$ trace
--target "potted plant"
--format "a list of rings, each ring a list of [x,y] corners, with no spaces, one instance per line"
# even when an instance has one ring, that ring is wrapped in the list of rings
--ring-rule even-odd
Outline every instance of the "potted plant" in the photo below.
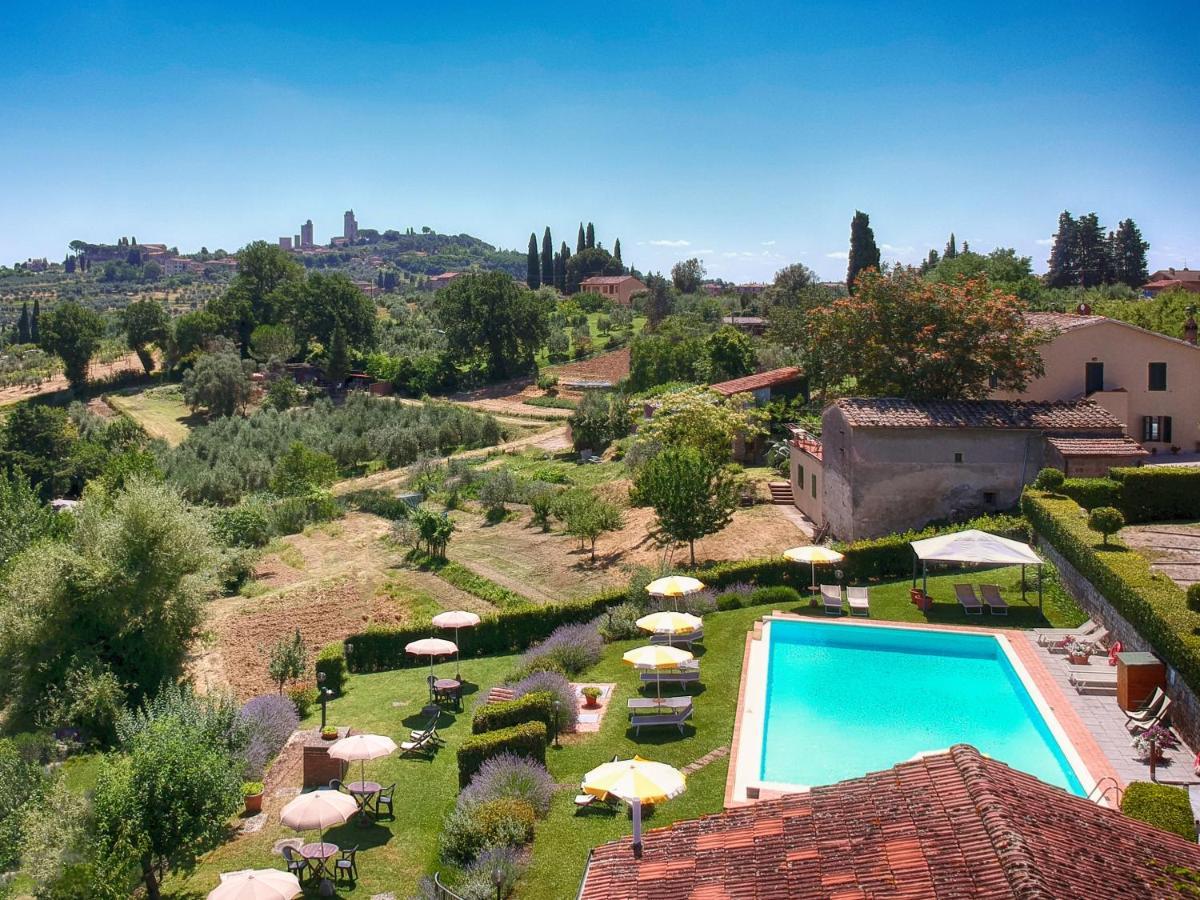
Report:
[[[321,730],[320,736],[323,740],[330,741],[336,740],[338,737],[338,730],[336,726],[328,725]]]
[[[246,814],[256,814],[261,812],[264,786],[262,782],[253,781],[249,781],[242,784],[242,791],[245,807]]]
[[[1080,665],[1087,664],[1091,651],[1091,645],[1075,638],[1067,640],[1064,644],[1064,649],[1070,663],[1076,665]]]
[[[1178,746],[1178,742],[1170,730],[1163,726],[1156,724],[1134,737],[1131,743],[1137,757],[1141,760],[1149,762],[1151,757],[1151,748],[1153,748],[1153,757],[1155,762],[1161,761],[1164,749],[1171,749]]]
[[[582,689],[581,693],[585,699],[585,708],[593,709],[598,707],[598,699],[602,693],[601,688],[594,686],[587,686]]]

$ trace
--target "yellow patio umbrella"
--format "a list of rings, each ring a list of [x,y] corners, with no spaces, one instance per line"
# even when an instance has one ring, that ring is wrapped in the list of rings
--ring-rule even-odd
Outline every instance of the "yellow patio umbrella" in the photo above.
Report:
[[[638,618],[635,624],[641,629],[652,633],[668,635],[668,643],[670,643],[670,636],[695,632],[702,628],[702,620],[698,617],[691,614],[672,611],[661,611]]]
[[[624,662],[640,669],[662,670],[679,668],[682,664],[693,659],[693,654],[687,650],[669,645],[646,645],[626,652],[622,658]],[[657,693],[661,698],[661,681],[656,680]]]
[[[676,599],[703,590],[706,586],[697,579],[686,576],[669,576],[655,580],[648,585],[646,591],[653,597],[665,597]]]
[[[812,589],[816,590],[817,586],[815,576],[815,565],[819,563],[823,564],[840,562],[844,559],[844,555],[832,549],[817,545],[810,545],[788,549],[784,551],[785,558],[794,562],[809,562],[812,581]]]
[[[641,852],[641,808],[643,803],[659,803],[677,796],[686,789],[686,778],[681,772],[665,764],[651,761],[636,756],[628,760],[618,760],[601,765],[586,774],[581,785],[584,792],[602,798],[611,794],[630,804],[633,812],[633,845],[636,854]]]

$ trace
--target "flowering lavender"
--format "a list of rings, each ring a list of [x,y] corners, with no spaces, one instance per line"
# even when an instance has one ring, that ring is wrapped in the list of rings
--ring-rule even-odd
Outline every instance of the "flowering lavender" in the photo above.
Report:
[[[598,662],[602,653],[603,641],[594,623],[560,625],[542,642],[531,647],[522,657],[522,667],[527,670],[549,665],[570,675],[578,674]]]
[[[716,593],[711,589],[707,588],[678,598],[664,597],[650,597],[647,603],[648,612],[667,611],[678,611],[700,616],[716,610]]]
[[[506,752],[485,760],[469,785],[460,793],[459,804],[475,804],[497,799],[518,799],[527,801],[539,816],[544,816],[548,813],[554,789],[554,782],[545,766],[527,757]]]
[[[289,698],[276,694],[259,695],[247,701],[238,714],[238,723],[246,739],[246,744],[243,754],[246,770],[246,777],[257,780],[261,778],[266,767],[278,754],[298,726],[299,720],[295,706]]]
[[[577,698],[566,677],[556,672],[542,671],[533,673],[511,685],[515,697],[520,697],[533,692],[546,691],[553,693],[559,702],[560,730],[566,732],[574,731],[577,721]]]

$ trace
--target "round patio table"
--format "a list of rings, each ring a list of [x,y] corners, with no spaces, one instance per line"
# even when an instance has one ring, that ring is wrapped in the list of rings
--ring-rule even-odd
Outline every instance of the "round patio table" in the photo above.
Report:
[[[339,848],[336,844],[328,842],[315,842],[303,845],[299,850],[300,855],[309,861],[310,867],[314,870],[314,875],[322,879],[322,891],[326,883],[329,882],[329,873],[325,862],[338,854]]]
[[[347,790],[359,802],[359,825],[365,825],[369,823],[367,807],[370,799],[382,790],[382,785],[372,781],[356,781],[346,785]]]
[[[436,695],[453,697],[457,708],[461,701],[462,683],[456,679],[448,678],[435,680],[433,687]]]

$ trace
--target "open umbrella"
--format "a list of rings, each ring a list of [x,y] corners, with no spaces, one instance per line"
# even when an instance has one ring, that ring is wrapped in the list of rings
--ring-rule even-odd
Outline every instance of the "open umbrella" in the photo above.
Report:
[[[358,811],[358,804],[354,798],[337,790],[321,789],[297,796],[284,807],[280,815],[281,823],[297,831],[319,830],[323,834],[324,830],[331,826],[343,824]]]
[[[782,554],[789,560],[795,562],[809,562],[812,581],[812,589],[816,590],[817,586],[815,576],[815,563],[834,563],[844,560],[844,555],[831,549],[816,544],[788,549]]]
[[[690,614],[671,611],[661,611],[644,616],[638,619],[635,624],[643,630],[653,633],[672,635],[695,632],[702,627],[702,620],[698,617]]]
[[[646,645],[626,652],[622,658],[624,662],[640,669],[658,670],[679,668],[683,663],[694,659],[693,653],[683,649],[668,645]],[[657,693],[661,698],[661,682],[656,680]]]
[[[301,887],[297,876],[291,873],[273,869],[246,870],[223,874],[221,884],[207,895],[208,900],[291,900],[301,893]]]
[[[473,627],[479,624],[481,620],[480,616],[468,611],[447,611],[433,617],[432,623],[435,627],[443,629],[453,628],[455,632],[455,643],[459,645],[459,628]],[[456,680],[462,681],[459,661],[459,655],[456,651]]]
[[[702,582],[694,578],[686,576],[668,576],[651,582],[646,589],[651,596],[677,598],[703,590],[705,586]]]
[[[330,757],[347,761],[360,761],[360,780],[365,782],[365,761],[385,757],[396,751],[397,746],[391,738],[385,736],[372,734],[359,734],[340,739],[329,747],[328,753]]]
[[[636,854],[641,852],[641,807],[643,803],[658,803],[677,796],[686,789],[686,778],[681,772],[665,764],[646,760],[636,756],[628,760],[618,760],[600,765],[585,775],[582,785],[583,792],[602,798],[610,794],[630,803],[633,813],[633,845]]]
[[[430,660],[430,677],[429,682],[430,700],[433,701],[433,669],[435,657],[449,655],[457,652],[457,645],[453,642],[437,638],[427,638],[411,642],[404,647],[407,653],[418,656],[428,655]]]

